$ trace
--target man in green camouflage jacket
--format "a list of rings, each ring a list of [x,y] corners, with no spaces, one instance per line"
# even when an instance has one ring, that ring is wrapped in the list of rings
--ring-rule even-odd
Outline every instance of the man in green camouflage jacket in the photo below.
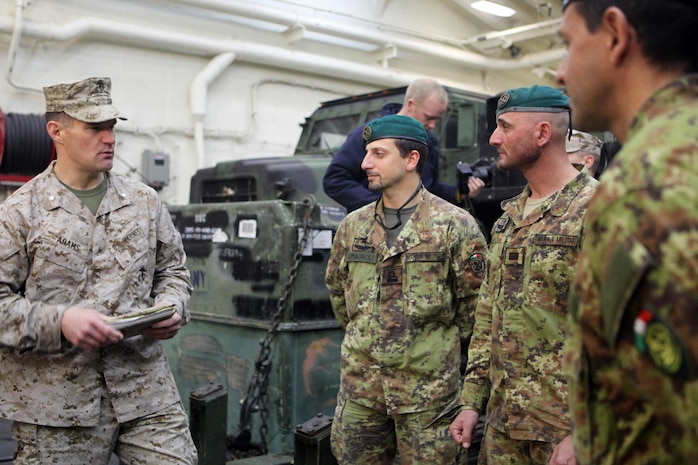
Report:
[[[611,129],[623,146],[603,176],[597,194],[588,207],[578,278],[571,298],[572,334],[567,352],[570,372],[570,405],[579,464],[698,464],[698,50],[698,0],[635,1],[625,0],[575,0],[566,2],[560,34],[569,51],[558,73],[558,81],[568,87],[575,125],[587,131]]]
[[[367,151],[361,166],[367,173],[370,189],[383,191],[378,200],[349,214],[338,227],[326,273],[326,281],[335,315],[346,331],[341,350],[341,382],[331,435],[332,449],[340,465],[388,464],[399,453],[402,464],[454,464],[459,451],[448,435],[448,426],[458,411],[458,394],[460,385],[461,341],[466,345],[471,335],[476,298],[484,275],[485,241],[474,218],[465,211],[426,191],[420,182],[420,173],[427,156],[427,134],[421,123],[407,116],[389,115],[367,123],[363,133]]]
[[[566,377],[562,365],[566,324],[568,291],[574,278],[582,235],[582,220],[586,205],[598,184],[585,169],[578,171],[567,158],[565,145],[570,123],[568,99],[558,90],[545,86],[533,86],[504,92],[497,103],[497,127],[489,139],[499,153],[498,168],[520,170],[529,182],[520,195],[502,203],[504,213],[492,228],[487,277],[482,287],[476,313],[474,331],[468,353],[468,363],[461,397],[463,409],[451,426],[451,432],[456,442],[468,448],[472,443],[472,432],[479,415],[486,412],[486,427],[479,455],[481,464],[561,464],[574,463],[569,421]]]

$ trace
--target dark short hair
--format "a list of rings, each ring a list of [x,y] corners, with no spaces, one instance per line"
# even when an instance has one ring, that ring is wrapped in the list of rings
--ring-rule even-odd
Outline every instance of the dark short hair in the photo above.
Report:
[[[49,121],[56,121],[64,125],[71,125],[73,118],[68,115],[64,112],[45,112],[45,120],[48,124]]]
[[[684,73],[698,72],[698,2],[693,0],[569,0],[564,3],[563,9],[574,3],[578,13],[584,18],[588,30],[593,33],[597,30],[601,23],[604,12],[613,5],[623,11],[630,24],[636,31],[645,57],[657,67],[682,65]]]
[[[420,157],[416,169],[417,173],[421,174],[424,166],[427,160],[428,152],[428,147],[422,143],[408,139],[393,139],[398,150],[401,156],[404,158],[410,153],[414,150],[418,151]]]

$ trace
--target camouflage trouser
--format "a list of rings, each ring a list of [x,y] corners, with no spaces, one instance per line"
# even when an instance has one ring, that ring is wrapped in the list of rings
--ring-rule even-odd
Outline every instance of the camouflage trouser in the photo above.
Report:
[[[331,438],[332,451],[340,465],[390,465],[398,452],[401,465],[454,465],[458,463],[459,454],[467,454],[451,438],[448,427],[459,411],[458,405],[454,404],[437,410],[406,414],[390,415],[360,405],[348,400],[338,399],[338,403],[332,423]]]
[[[103,397],[100,415],[100,425],[93,427],[51,427],[18,422],[13,423],[12,434],[17,444],[14,465],[74,464],[107,465],[113,451],[125,465],[196,465],[198,461],[197,452],[192,440],[187,417],[180,403],[175,404],[155,413],[127,423],[118,424],[109,400]]]
[[[528,465],[547,465],[554,449],[558,443],[527,440],[516,440],[511,438],[489,425],[486,425],[484,434],[478,459],[478,465],[501,465],[505,464]]]

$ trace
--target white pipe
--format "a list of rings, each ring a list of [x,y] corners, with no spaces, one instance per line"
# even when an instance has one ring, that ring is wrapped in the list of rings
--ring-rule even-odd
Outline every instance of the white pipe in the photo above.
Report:
[[[193,117],[201,119],[204,118],[207,112],[207,88],[220,74],[232,64],[236,57],[235,53],[230,52],[220,54],[213,58],[194,78],[190,86],[190,109]]]
[[[515,40],[512,37],[519,40],[527,40],[547,36],[552,36],[556,35],[558,29],[563,19],[555,19],[536,23],[514,28],[503,31],[496,31],[478,35],[469,39],[462,40],[460,45],[466,45],[475,44],[484,41],[499,39],[508,39]]]
[[[28,21],[24,21],[24,34],[33,38],[50,41],[73,41],[87,37],[91,37],[146,48],[165,50],[174,53],[207,56],[230,52],[236,54],[238,60],[267,66],[272,65],[301,72],[328,76],[380,86],[390,87],[403,85],[420,76],[413,73],[381,70],[381,68],[333,58],[242,41],[215,39],[194,35],[94,18],[82,18],[63,25],[47,25]],[[0,18],[0,32],[11,31],[11,18]]]
[[[305,73],[310,73],[387,87],[404,85],[421,76],[409,73],[290,50],[242,41],[217,39],[94,18],[81,18],[63,25],[39,23],[24,20],[22,14],[26,0],[17,0],[17,12],[14,22],[9,17],[0,17],[0,32],[13,32],[13,39],[10,49],[8,80],[13,86],[11,71],[21,34],[38,39],[50,41],[72,41],[92,36],[105,40],[193,55],[217,55],[192,83],[190,90],[191,109],[195,124],[194,135],[196,141],[197,159],[199,166],[204,166],[204,131],[203,122],[206,112],[207,86],[236,59],[267,66],[272,65]],[[526,56],[519,60],[496,60],[486,59],[489,64],[510,69],[513,63],[518,63],[516,67],[535,66],[561,59],[565,50],[552,50],[538,54]],[[442,80],[442,84],[463,88],[463,82],[452,83]],[[460,60],[474,54],[460,52]],[[430,47],[425,53],[434,52]],[[38,89],[25,87],[30,90]]]
[[[194,125],[194,139],[197,157],[196,156],[197,164],[195,170],[205,166],[204,122],[207,111],[207,91],[210,84],[226,69],[232,64],[236,57],[235,53],[227,52],[218,55],[211,60],[204,69],[199,72],[190,85],[190,109]]]
[[[23,12],[27,5],[27,0],[16,0],[14,24],[12,30],[12,35],[10,45],[8,50],[8,54],[6,72],[6,80],[11,86],[17,89],[26,90],[34,92],[40,92],[41,90],[16,82],[13,76],[13,71],[17,50],[19,46],[23,29]]]
[[[259,5],[254,2],[243,2],[227,0],[170,0],[187,6],[212,10],[282,25],[289,28],[301,26],[307,30],[370,44],[381,48],[390,45],[402,49],[433,56],[480,69],[491,70],[512,70],[530,66],[537,66],[550,63],[550,55],[544,54],[538,56],[532,53],[527,60],[495,59],[459,48],[466,44],[480,41],[484,38],[499,38],[527,33],[526,39],[555,34],[557,25],[562,21],[557,19],[478,36],[472,39],[460,40],[441,38],[417,41],[382,32],[379,27],[385,28],[390,26],[378,26],[373,29],[360,28],[353,24],[330,21],[315,17],[299,17],[297,13],[279,10]],[[562,58],[564,50],[560,50],[554,56]],[[415,33],[408,31],[404,33]]]
[[[66,24],[60,25],[46,25],[28,21],[24,22],[25,35],[45,40],[64,41],[94,35],[102,40],[109,39],[129,43],[141,47],[160,48],[177,53],[208,55],[234,51],[240,60],[268,65],[270,60],[278,60],[278,65],[303,72],[310,62],[316,70],[319,61],[330,63],[329,67],[334,67],[341,63],[342,74],[356,81],[377,83],[374,74],[378,68],[314,55],[303,52],[291,51],[260,44],[249,45],[249,42],[208,38],[202,36],[169,31],[96,18],[81,18]],[[529,54],[519,59],[495,59],[456,48],[424,43],[410,42],[392,37],[390,43],[400,48],[409,42],[412,50],[428,55],[440,57],[467,67],[490,70],[510,70],[538,66],[562,59],[565,53],[565,49],[557,49],[534,54]],[[395,84],[394,78],[382,79],[377,79],[385,86]],[[0,31],[7,29],[7,20],[0,17]]]
[[[226,0],[168,0],[173,2],[196,8],[212,10],[282,25],[289,28],[301,26],[306,30],[370,44],[380,47],[390,44],[409,51],[429,54],[448,60],[466,63],[474,67],[485,69],[515,69],[528,64],[514,60],[495,60],[495,64],[490,64],[491,58],[475,53],[464,51],[460,47],[492,38],[499,38],[520,36],[525,39],[554,35],[562,19],[556,19],[477,36],[470,39],[461,40],[435,36],[429,37],[411,30],[401,30],[400,34],[421,37],[421,41],[402,38],[381,31],[392,26],[379,24],[371,29],[358,27],[354,24],[332,21],[312,16],[301,17],[295,12],[285,11],[259,5],[254,2],[245,2]],[[535,63],[541,65],[546,63]]]

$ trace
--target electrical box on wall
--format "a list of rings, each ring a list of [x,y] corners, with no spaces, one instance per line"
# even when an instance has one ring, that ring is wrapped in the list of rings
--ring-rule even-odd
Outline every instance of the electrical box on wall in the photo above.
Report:
[[[158,152],[153,152],[147,149],[143,154],[143,170],[146,183],[150,186],[157,190],[162,188],[169,183],[169,177],[170,159],[169,154]]]

